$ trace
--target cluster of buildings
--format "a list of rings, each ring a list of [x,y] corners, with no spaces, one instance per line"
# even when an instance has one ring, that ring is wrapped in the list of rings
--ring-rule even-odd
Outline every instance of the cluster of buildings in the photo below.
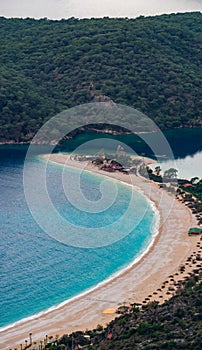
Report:
[[[126,174],[133,173],[137,174],[136,173],[136,166],[127,167],[118,162],[116,159],[111,159],[105,156],[106,155],[101,156],[95,155],[75,155],[73,158],[72,155],[70,159],[82,162],[86,161],[90,162],[95,165],[99,166],[100,169],[105,171],[108,172],[114,172],[118,171]]]
[[[101,164],[100,169],[108,172],[112,172],[119,171],[124,173],[129,174],[131,170],[131,168],[126,168],[122,165],[116,161],[114,160],[110,160],[112,161],[104,161],[102,165]]]

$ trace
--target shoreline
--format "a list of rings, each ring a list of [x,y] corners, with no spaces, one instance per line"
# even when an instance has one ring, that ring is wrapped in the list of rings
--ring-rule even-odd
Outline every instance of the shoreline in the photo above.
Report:
[[[43,339],[46,334],[57,334],[61,335],[67,333],[77,330],[82,330],[95,327],[99,323],[104,325],[116,316],[114,315],[104,315],[103,310],[110,307],[112,302],[108,300],[113,300],[116,306],[124,303],[141,302],[147,296],[153,292],[170,274],[174,272],[190,253],[194,251],[198,237],[188,237],[187,232],[188,228],[192,225],[196,225],[196,220],[188,208],[158,187],[155,183],[136,177],[135,175],[126,175],[118,173],[107,173],[96,168],[85,165],[85,170],[114,178],[127,184],[131,176],[135,176],[135,184],[148,199],[154,203],[160,213],[160,222],[159,233],[155,236],[151,245],[141,255],[137,261],[134,260],[131,264],[124,269],[120,270],[117,276],[112,275],[109,279],[104,281],[81,294],[56,306],[42,312],[31,319],[26,319],[19,321],[12,325],[5,327],[0,332],[1,337],[0,346],[9,347],[18,345],[23,342],[26,338],[29,332],[32,332],[35,339]],[[50,160],[58,164],[62,164],[66,163],[68,156],[61,154],[52,154]],[[81,168],[81,164],[69,159],[67,165]],[[182,236],[176,237],[176,230],[182,231]],[[168,202],[171,205],[168,212]],[[165,296],[162,301],[166,299]]]
[[[147,254],[152,247],[155,242],[156,239],[159,232],[159,223],[160,217],[158,212],[155,207],[154,203],[149,200],[152,209],[155,213],[156,217],[156,221],[154,224],[155,228],[152,230],[154,231],[151,236],[151,240],[147,246],[141,250],[139,254],[131,262],[109,276],[109,277],[95,285],[76,295],[70,298],[63,301],[56,305],[54,305],[45,310],[41,311],[37,313],[26,317],[20,320],[14,322],[5,326],[0,327],[0,333],[6,331],[19,325],[23,324],[32,320],[33,319],[37,319],[48,314],[53,311],[59,309],[80,298],[92,292],[108,283],[117,278],[124,273],[128,273],[126,272],[131,269],[134,265],[138,264],[141,259]]]
[[[43,316],[68,304],[76,300],[81,297],[84,297],[85,295],[90,293],[102,286],[109,283],[120,275],[126,272],[139,262],[149,251],[152,247],[159,233],[160,217],[159,211],[157,209],[154,202],[144,195],[143,191],[137,187],[136,188],[131,184],[121,180],[113,179],[119,182],[126,186],[133,187],[135,191],[137,191],[143,195],[146,199],[150,205],[151,209],[155,214],[155,221],[153,226],[151,230],[151,239],[148,245],[140,251],[138,255],[128,264],[114,273],[104,280],[82,292],[56,305],[54,305],[48,308],[35,314],[28,316],[22,319],[9,324],[5,326],[0,327],[0,333],[10,329],[24,323],[31,321],[32,319],[36,319]],[[108,177],[112,179],[112,177],[105,174],[100,174],[99,171],[95,173],[94,171],[85,169],[86,172],[92,173],[96,175]],[[50,162],[63,167],[63,164],[52,160]],[[151,158],[145,157],[148,163],[155,162]],[[79,164],[78,162],[77,164],[69,166],[75,168],[80,168]],[[46,155],[42,155],[44,156],[40,156],[41,159],[46,159]],[[68,152],[65,156],[69,157]]]
[[[29,145],[32,143],[32,139],[28,140],[30,141],[23,141],[17,142],[13,140],[0,141],[0,145]],[[202,123],[199,127],[199,125],[187,126],[181,125],[177,127],[167,128],[163,131],[173,130],[190,129],[198,129],[202,128]],[[89,132],[87,131],[98,133],[105,133],[110,135],[114,133],[112,132],[107,132],[105,129],[103,132],[101,128],[100,130],[95,128],[95,129],[84,130],[86,131]],[[147,134],[151,134],[157,132],[159,132],[155,130],[149,132],[145,131],[136,132],[135,135]],[[125,132],[118,132],[118,133],[114,135],[126,135],[131,133]],[[44,145],[41,143],[39,143],[35,145]],[[115,133],[117,132],[116,130]]]
[[[56,305],[54,305],[45,310],[39,312],[39,313],[28,316],[22,319],[7,325],[7,326],[0,327],[0,333],[6,331],[10,329],[28,322],[32,320],[37,319],[46,315],[55,310],[60,309],[65,306],[72,302],[76,301],[76,300],[84,297],[94,291],[98,289],[106,284],[108,284],[112,281],[128,271],[128,270],[132,269],[134,265],[138,264],[141,259],[147,254],[152,247],[158,234],[157,230],[152,236],[151,242],[146,247],[146,249],[141,250],[137,257],[124,267],[120,269],[116,272],[110,275],[109,277],[95,285],[84,291]]]

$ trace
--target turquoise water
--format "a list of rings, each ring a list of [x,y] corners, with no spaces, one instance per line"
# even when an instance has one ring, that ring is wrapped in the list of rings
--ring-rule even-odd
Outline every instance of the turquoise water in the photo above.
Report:
[[[151,231],[155,217],[155,213],[141,193],[136,192],[135,195],[138,206],[133,218],[135,229],[123,239],[111,245],[95,249],[84,249],[63,244],[50,237],[36,224],[29,211],[24,197],[22,175],[25,152],[22,147],[14,149],[8,147],[0,150],[1,159],[0,166],[0,224],[1,228],[0,273],[0,307],[1,311],[0,326],[2,327],[47,309],[77,295],[104,280],[117,271],[126,266],[148,245],[152,238]],[[60,213],[74,223],[88,227],[97,227],[109,224],[122,216],[127,207],[131,197],[131,187],[117,183],[118,195],[116,200],[110,208],[102,213],[90,214],[82,213],[68,202],[64,194],[61,181],[62,167],[51,164],[48,169],[47,184],[51,199]],[[91,200],[96,200],[100,197],[99,185],[103,177],[86,173],[82,177],[81,186],[84,194]],[[34,166],[36,172],[41,166],[41,161],[36,157],[29,160],[30,166]],[[75,169],[69,168],[69,182],[73,181]],[[138,216],[143,217],[140,223],[138,223]]]
[[[94,286],[126,266],[135,259],[151,240],[151,229],[155,216],[154,211],[148,206],[148,202],[140,193],[136,192],[136,198],[138,205],[138,209],[134,215],[134,225],[143,214],[143,218],[131,233],[121,240],[109,246],[95,249],[84,249],[66,245],[48,236],[36,223],[30,213],[25,200],[23,189],[23,164],[27,146],[0,146],[0,225],[1,229],[0,270],[0,326],[2,327],[47,309],[64,301]],[[47,180],[50,196],[59,212],[74,223],[95,227],[105,224],[109,224],[123,215],[131,196],[131,188],[118,182],[118,197],[111,209],[102,213],[90,215],[81,213],[68,202],[64,194],[61,179],[63,167],[50,165]],[[202,128],[200,129],[168,130],[165,134],[172,148],[182,173],[190,177],[197,176],[202,177],[201,159],[202,155]],[[101,194],[99,190],[100,180],[99,176],[86,173],[82,178],[81,185],[83,192],[88,199],[93,200],[99,199]],[[134,149],[136,153],[140,155],[151,156],[151,150],[134,135],[121,135],[115,138],[124,142]],[[63,149],[69,151],[83,143],[97,137],[111,138],[111,135],[107,135],[91,133],[85,133],[77,136],[71,144],[67,142]],[[30,160],[30,166],[34,165],[35,175],[41,166],[41,161],[36,157]],[[74,170],[69,169],[69,182],[73,181]],[[155,134],[149,134],[148,139],[156,137]],[[162,159],[167,155],[161,153]],[[169,167],[168,159],[165,166]]]

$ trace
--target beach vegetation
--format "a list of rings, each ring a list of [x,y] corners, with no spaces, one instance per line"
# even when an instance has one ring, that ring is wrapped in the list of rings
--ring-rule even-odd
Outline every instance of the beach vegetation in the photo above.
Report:
[[[196,216],[199,225],[202,225],[202,179],[198,179],[198,177],[195,177],[189,181],[187,180],[178,180],[179,187],[177,191],[177,194],[178,198],[188,206]]]
[[[160,166],[156,166],[155,168],[156,174],[158,177],[160,175],[161,171],[161,167]]]
[[[171,168],[167,170],[164,172],[164,178],[167,179],[172,180],[170,179],[175,179],[177,178],[177,174],[178,170],[174,168]]]
[[[196,185],[199,181],[199,178],[198,177],[195,177],[191,178],[190,182],[192,185]]]

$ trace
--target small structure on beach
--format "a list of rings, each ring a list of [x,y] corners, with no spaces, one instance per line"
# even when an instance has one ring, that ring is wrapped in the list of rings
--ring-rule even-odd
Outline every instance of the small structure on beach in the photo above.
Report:
[[[117,314],[124,314],[128,312],[129,310],[129,306],[123,305],[119,307],[118,308],[116,311]]]
[[[112,161],[104,161],[103,165],[101,167],[102,170],[110,172],[121,171],[122,171],[123,167],[121,164],[114,160],[110,160]]]
[[[200,235],[202,233],[202,229],[195,227],[194,228],[190,228],[188,232],[189,237],[191,235]]]
[[[185,189],[186,188],[192,187],[194,186],[190,183],[186,183],[182,185]]]
[[[106,314],[115,314],[116,312],[116,308],[110,308],[103,310],[103,312],[101,313]]]

